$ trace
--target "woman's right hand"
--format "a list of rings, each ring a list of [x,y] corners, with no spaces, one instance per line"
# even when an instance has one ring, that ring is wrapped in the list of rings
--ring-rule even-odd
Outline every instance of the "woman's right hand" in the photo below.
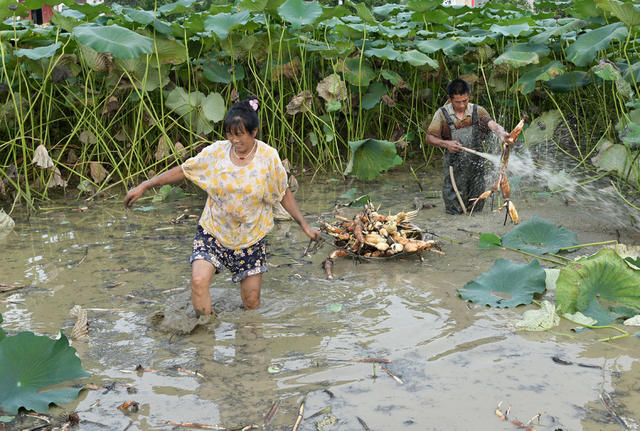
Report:
[[[127,207],[129,207],[137,200],[143,195],[146,190],[144,183],[142,183],[137,186],[130,190],[129,190],[124,199],[124,202]]]

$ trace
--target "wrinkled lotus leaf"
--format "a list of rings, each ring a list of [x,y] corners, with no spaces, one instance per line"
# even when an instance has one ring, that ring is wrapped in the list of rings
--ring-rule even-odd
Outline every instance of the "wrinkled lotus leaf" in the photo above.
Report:
[[[331,74],[317,84],[316,89],[318,93],[325,101],[330,102],[344,100],[347,96],[347,90],[345,82],[340,77],[338,74]]]
[[[529,94],[535,89],[537,81],[548,81],[564,73],[566,68],[560,61],[553,61],[543,66],[532,69],[522,75],[518,80],[518,89],[524,94]]]
[[[367,204],[371,202],[370,196],[368,195],[363,195],[359,197],[350,201],[346,206],[353,207],[362,207]]]
[[[635,27],[640,25],[640,7],[632,2],[624,2],[616,0],[595,0],[596,6],[612,14],[629,27]]]
[[[556,110],[551,110],[545,112],[541,115],[533,120],[528,128],[524,130],[523,135],[526,145],[531,145],[544,144],[551,140],[558,125],[563,121],[560,111]]]
[[[550,28],[536,35],[529,38],[529,42],[537,44],[544,44],[548,43],[550,38],[558,35],[562,35],[572,31],[578,30],[586,25],[586,22],[578,19],[574,19],[574,20],[566,24],[559,26]]]
[[[580,312],[577,312],[572,314],[568,313],[563,314],[563,317],[575,323],[585,326],[595,326],[598,322],[597,320],[587,316]]]
[[[92,178],[96,183],[100,183],[104,181],[109,175],[108,171],[103,167],[101,163],[95,162],[89,162],[90,169],[90,173]]]
[[[309,2],[301,0],[286,0],[278,9],[278,13],[282,19],[296,26],[312,25],[323,13],[322,6],[315,0]]]
[[[604,248],[609,248],[614,249],[619,256],[622,257],[629,266],[634,269],[640,269],[640,246],[634,245],[622,244],[618,243],[618,244],[604,246]]]
[[[28,49],[17,49],[13,51],[13,54],[18,57],[26,57],[32,60],[39,60],[45,58],[49,58],[53,56],[57,51],[60,46],[62,46],[62,42],[57,42],[51,45]]]
[[[539,55],[534,52],[510,51],[504,53],[494,60],[494,64],[506,64],[510,66],[518,68],[531,64],[535,64],[539,63]]]
[[[87,46],[100,53],[109,53],[114,57],[120,59],[130,59],[137,58],[144,54],[153,54],[153,40],[123,27],[117,25],[103,26],[99,26],[87,24],[74,27],[73,33],[79,43]]]
[[[624,321],[623,324],[629,326],[640,326],[640,315],[636,315]],[[0,339],[1,341],[1,337]]]
[[[245,78],[245,74],[244,69],[241,64],[235,63],[234,66],[223,64],[214,59],[210,59],[203,67],[203,76],[208,80],[212,82],[227,84],[233,82],[233,80],[241,80]]]
[[[599,63],[592,67],[592,71],[601,79],[607,81],[614,81],[618,80],[621,76],[620,70],[618,69],[616,65],[610,62],[601,60]]]
[[[622,258],[612,249],[603,249],[591,256],[579,259],[569,264],[562,269],[557,281],[556,296],[556,303],[558,310],[564,313],[574,313],[578,311],[597,320],[599,324],[606,324],[619,317],[630,317],[640,313],[640,272],[629,267]]]
[[[313,98],[312,93],[308,90],[304,90],[292,98],[291,101],[287,104],[286,108],[288,115],[294,115],[298,113],[306,112],[311,110],[313,102]]]
[[[368,60],[357,58],[349,58],[344,61],[343,75],[346,81],[355,86],[360,86],[364,87],[368,86],[373,79],[375,79],[376,75],[371,66]]]
[[[577,234],[561,226],[557,226],[552,222],[533,216],[532,218],[514,228],[502,238],[502,244],[507,247],[513,248],[539,255],[547,253],[556,253],[561,249],[577,245]]]
[[[533,260],[527,264],[518,264],[505,259],[498,259],[489,271],[482,274],[473,281],[466,284],[463,289],[458,289],[458,294],[464,299],[478,304],[501,308],[514,307],[531,303],[535,293],[542,293],[545,289],[545,272],[537,260]]]
[[[455,41],[451,39],[431,39],[427,40],[416,42],[415,46],[421,51],[426,54],[431,54],[441,50],[448,56],[454,56],[462,54],[467,50],[460,42]]]
[[[5,213],[3,209],[0,209],[0,238],[6,237],[13,229],[15,227],[15,223],[13,219],[9,215]],[[2,322],[0,319],[0,323]],[[0,332],[0,336],[2,335]],[[1,320],[1,314],[0,317]]]
[[[235,13],[219,13],[215,15],[208,15],[204,22],[205,30],[212,32],[221,40],[227,39],[229,32],[234,28],[246,24],[250,18],[250,11],[246,10]]]
[[[359,179],[369,180],[379,177],[383,171],[402,163],[402,159],[398,156],[395,144],[385,140],[367,139],[356,141],[349,141],[349,145],[351,149],[351,156],[347,167],[344,172],[345,175],[352,173]]]
[[[546,281],[546,287],[547,291],[555,291],[556,287],[557,278],[558,278],[560,271],[560,269],[554,268],[545,268],[546,278],[545,283]]]
[[[524,23],[522,24],[518,24],[503,26],[496,24],[492,25],[489,30],[492,32],[500,34],[504,36],[512,36],[516,37],[525,32],[529,31],[530,27],[528,23]]]
[[[417,50],[410,50],[402,53],[396,60],[399,62],[406,62],[415,67],[421,66],[428,65],[433,68],[438,68],[439,65],[437,61],[429,57],[423,53]]]
[[[332,112],[336,112],[342,109],[342,103],[338,101],[327,101],[325,104],[325,108],[327,112],[331,113]],[[327,136],[327,142],[329,142],[333,139],[333,135],[332,133],[330,138],[328,134]]]
[[[53,167],[54,165],[53,161],[50,156],[44,144],[40,144],[35,150],[34,153],[32,163],[43,169],[48,169]]]
[[[369,86],[367,93],[362,97],[361,105],[363,108],[368,110],[371,109],[379,103],[383,95],[386,94],[386,88],[383,83],[375,82]]]
[[[583,71],[572,71],[563,74],[555,78],[545,82],[546,86],[555,92],[569,92],[585,86],[591,83],[591,78],[589,74]]]
[[[540,309],[524,311],[522,320],[515,322],[515,326],[517,329],[531,331],[543,331],[548,330],[558,325],[560,321],[560,317],[556,313],[555,306],[545,299],[541,304]]]
[[[482,234],[479,239],[478,244],[478,248],[499,248],[501,245],[501,238],[497,235],[489,233],[490,234]]]
[[[49,390],[43,389],[73,379],[90,375],[83,370],[75,349],[69,345],[67,338],[61,332],[59,340],[53,340],[44,336],[37,336],[30,332],[23,332],[13,336],[4,338],[0,343],[0,368],[2,372],[0,376],[0,407],[9,413],[16,413],[20,407],[37,411],[46,411],[50,403],[67,403],[75,400],[81,388],[68,388]]]
[[[640,166],[640,161],[636,160],[632,166],[632,156],[627,148],[621,144],[613,144],[609,141],[605,141],[600,145],[598,155],[592,159],[592,163],[600,170],[608,172],[615,172],[622,178],[627,178],[634,183],[638,178],[638,169]]]
[[[159,190],[154,196],[152,200],[154,202],[163,202],[177,200],[186,197],[185,192],[180,187],[168,185],[163,185]]]
[[[578,37],[576,41],[566,49],[566,58],[576,65],[582,67],[590,65],[595,59],[599,51],[608,49],[613,41],[619,41],[623,40],[627,37],[628,31],[624,24],[620,22],[615,23],[592,30]]]
[[[82,57],[87,66],[92,70],[98,72],[106,72],[113,67],[113,59],[111,55],[107,53],[100,53],[86,45],[79,44],[78,47]]]

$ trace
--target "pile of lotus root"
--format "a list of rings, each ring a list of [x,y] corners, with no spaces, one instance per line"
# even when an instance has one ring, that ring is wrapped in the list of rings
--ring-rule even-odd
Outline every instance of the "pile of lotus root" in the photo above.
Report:
[[[331,273],[332,259],[339,257],[357,257],[372,258],[391,257],[404,253],[419,253],[423,250],[427,250],[442,254],[439,241],[432,240],[424,241],[420,230],[409,221],[416,216],[417,211],[401,212],[395,215],[386,216],[377,212],[371,203],[368,203],[361,212],[355,215],[352,219],[336,216],[337,224],[322,223],[320,230],[335,238],[334,243],[338,248],[330,253],[328,258],[323,265],[328,278],[333,278]]]

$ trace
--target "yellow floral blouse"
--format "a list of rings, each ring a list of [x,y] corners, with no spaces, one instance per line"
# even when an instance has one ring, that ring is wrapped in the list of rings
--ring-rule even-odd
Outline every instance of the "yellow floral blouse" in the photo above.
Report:
[[[258,140],[253,160],[246,166],[236,166],[231,160],[229,154],[231,147],[230,140],[215,142],[205,148],[197,155],[185,161],[182,166],[185,177],[207,192],[208,198],[199,222],[203,229],[216,238],[224,246],[231,249],[242,249],[254,244],[264,237],[274,226],[273,215],[273,205],[282,200],[287,188],[287,175],[276,149]]]

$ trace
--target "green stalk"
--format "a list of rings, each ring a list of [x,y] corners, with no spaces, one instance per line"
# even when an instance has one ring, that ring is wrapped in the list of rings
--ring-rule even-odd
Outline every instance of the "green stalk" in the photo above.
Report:
[[[577,245],[575,246],[562,248],[558,250],[561,251],[570,251],[575,249],[593,246],[604,245],[616,243],[617,245],[618,241],[616,240],[609,240],[607,241],[590,243]]]

